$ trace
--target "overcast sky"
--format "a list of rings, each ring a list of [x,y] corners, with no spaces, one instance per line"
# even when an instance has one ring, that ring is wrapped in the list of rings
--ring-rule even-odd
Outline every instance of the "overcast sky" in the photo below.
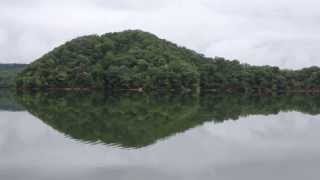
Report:
[[[119,31],[127,29],[139,29],[151,32],[161,37],[209,56],[220,56],[232,59],[238,59],[242,62],[260,65],[264,64],[275,65],[285,68],[297,68],[320,64],[320,10],[320,1],[315,0],[179,0],[43,0],[0,0],[0,63],[11,62],[24,62],[28,63],[41,56],[46,52],[59,45],[78,36],[88,34],[100,34],[113,31]]]

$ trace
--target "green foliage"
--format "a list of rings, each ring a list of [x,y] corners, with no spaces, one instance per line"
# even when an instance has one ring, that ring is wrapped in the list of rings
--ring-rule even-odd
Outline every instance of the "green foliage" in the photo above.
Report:
[[[122,31],[124,32],[108,33],[100,36],[96,35],[84,36],[70,41],[50,52],[34,62],[17,77],[17,87],[22,89],[26,88],[37,89],[72,88],[104,88],[108,90],[120,90],[137,89],[149,91],[196,91],[200,89],[203,91],[228,91],[266,93],[295,91],[293,92],[320,92],[320,68],[316,67],[312,67],[295,71],[285,70],[281,70],[277,67],[265,66],[251,66],[247,64],[242,64],[236,60],[231,61],[220,57],[212,58],[207,58],[193,51],[159,38],[152,34],[137,30]]]
[[[19,88],[33,88],[37,89],[56,88],[106,88],[111,90],[116,89],[132,89],[163,90],[167,91],[178,90],[195,90],[199,85],[199,73],[194,62],[196,57],[195,53],[184,48],[180,48],[176,45],[158,38],[152,34],[140,31],[127,31],[119,33],[110,33],[100,36],[94,35],[81,37],[73,40],[55,49],[34,62],[24,71],[17,77],[17,84]]]
[[[22,71],[26,66],[25,64],[0,64],[0,88],[4,88],[13,87],[15,86],[15,79],[18,73]]]
[[[159,140],[200,125],[205,122],[213,121],[217,123],[232,119],[236,120],[240,117],[256,114],[262,114],[266,115],[279,113],[281,111],[299,111],[310,114],[320,114],[320,96],[245,96],[237,94],[215,95],[189,96],[183,95],[176,96],[164,95],[125,94],[115,96],[107,95],[100,93],[78,92],[61,92],[59,93],[46,93],[24,94],[17,96],[17,99],[29,112],[57,130],[73,138],[93,143],[100,142],[108,144],[115,144],[122,147],[131,148],[137,148],[149,145]]]

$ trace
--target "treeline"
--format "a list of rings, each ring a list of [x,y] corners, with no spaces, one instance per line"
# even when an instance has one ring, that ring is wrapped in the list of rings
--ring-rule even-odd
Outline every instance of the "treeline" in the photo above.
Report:
[[[128,148],[137,148],[149,145],[159,140],[187,130],[200,125],[203,123],[212,121],[218,123],[227,120],[236,120],[243,116],[263,114],[264,115],[276,114],[283,111],[298,111],[313,115],[320,114],[320,96],[314,96],[310,95],[306,96],[299,95],[291,96],[287,95],[275,96],[245,96],[241,94],[229,94],[213,95],[208,94],[200,96],[164,95],[126,94],[112,96],[101,93],[79,92],[52,92],[50,93],[21,94],[17,96],[17,100],[31,113],[55,129],[73,138],[92,143],[100,142]]]
[[[193,51],[159,38],[152,34],[137,30],[131,30],[115,33],[108,33],[100,36],[96,35],[84,36],[68,42],[63,45],[56,48],[31,64],[17,77],[17,87],[20,89],[57,89],[76,88],[118,90],[128,90],[163,91],[195,91],[199,90],[208,91],[225,91],[256,92],[263,93],[297,91],[298,92],[316,92],[320,91],[320,69],[317,67],[306,68],[298,71],[288,70],[281,70],[277,67],[267,66],[253,66],[246,64],[242,64],[237,60],[227,60],[223,58],[208,58]]]
[[[0,64],[0,88],[3,88],[14,87],[16,83],[16,78],[17,74],[23,70],[27,65],[25,64]]]
[[[237,61],[229,61],[222,58],[217,58],[213,59],[209,59],[209,63],[207,63],[203,66],[200,69],[201,78],[200,83],[201,88],[205,90],[220,90],[246,92],[270,93],[277,92],[305,92],[316,93],[320,92],[320,67],[314,67],[306,68],[299,70],[282,70],[277,67],[269,66],[252,66],[245,64],[241,64]]]

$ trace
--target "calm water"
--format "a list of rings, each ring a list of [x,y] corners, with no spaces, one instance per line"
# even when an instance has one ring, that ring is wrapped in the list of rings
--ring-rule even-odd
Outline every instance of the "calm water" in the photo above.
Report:
[[[95,93],[61,93],[12,95],[8,92],[0,92],[0,180],[26,180],[61,179],[76,180],[99,179],[162,180],[167,179],[171,180],[208,179],[231,180],[238,179],[242,180],[255,179],[263,180],[278,179],[285,180],[320,179],[320,142],[320,97],[314,96],[293,96],[249,97],[233,95],[192,97],[188,96],[149,96],[136,94],[111,96]]]

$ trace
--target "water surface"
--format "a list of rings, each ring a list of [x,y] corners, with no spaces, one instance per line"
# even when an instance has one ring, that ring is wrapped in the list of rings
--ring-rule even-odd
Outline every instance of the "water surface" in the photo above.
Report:
[[[244,179],[280,179],[284,180],[303,179],[319,179],[320,147],[318,140],[320,136],[320,96],[279,96],[259,97],[231,95],[178,96],[164,95],[125,94],[113,96],[100,93],[42,93],[13,95],[8,92],[0,92],[0,178],[9,180],[24,179],[75,179],[79,180],[96,179],[170,179],[220,179],[225,180]]]

